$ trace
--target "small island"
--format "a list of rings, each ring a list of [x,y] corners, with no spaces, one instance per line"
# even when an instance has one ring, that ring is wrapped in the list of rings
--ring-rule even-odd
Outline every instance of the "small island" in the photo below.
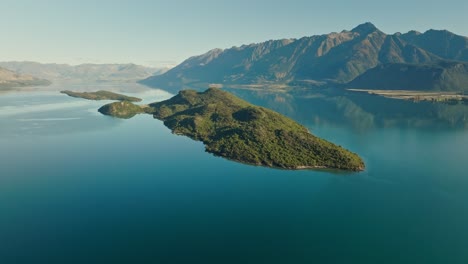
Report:
[[[147,112],[151,112],[147,105],[141,105],[143,106],[133,104],[133,103],[126,101],[120,101],[122,102],[117,102],[105,105],[98,109],[98,112],[102,113],[102,114],[111,116],[124,119],[128,119],[133,117],[138,114]]]
[[[98,110],[103,114],[127,118],[139,113],[149,113],[161,121],[176,134],[186,136],[204,143],[207,152],[235,161],[254,165],[286,169],[335,169],[353,171],[362,171],[365,167],[364,163],[358,155],[343,148],[313,135],[303,126],[291,119],[271,110],[253,105],[225,91],[215,88],[211,88],[201,93],[191,90],[181,91],[171,99],[146,106],[138,106],[128,102],[118,102],[106,105]]]
[[[68,96],[90,100],[114,100],[121,101],[136,102],[140,102],[143,100],[142,99],[134,97],[130,97],[125,95],[120,94],[102,90],[95,92],[77,92],[66,90],[65,91],[61,91],[61,93],[68,95]]]

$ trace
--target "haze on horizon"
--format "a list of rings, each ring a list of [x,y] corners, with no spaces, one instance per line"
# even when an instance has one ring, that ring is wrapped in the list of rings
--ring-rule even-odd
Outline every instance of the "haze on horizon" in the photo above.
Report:
[[[52,0],[45,2],[30,0],[1,0],[0,7],[3,13],[0,19],[0,26],[3,33],[0,61],[36,61],[46,63],[66,63],[70,64],[93,63],[135,63],[150,66],[172,66],[191,56],[201,54],[213,48],[226,48],[273,39],[295,38],[352,29],[356,25],[369,21],[386,33],[405,32],[412,30],[425,31],[429,29],[446,29],[460,35],[468,36],[468,29],[465,25],[468,2],[460,0],[435,1],[431,0],[423,2],[406,0],[382,1],[359,0],[350,2],[336,1],[316,1],[298,0],[293,2],[260,0],[256,1],[241,0],[228,2],[209,0],[192,1],[186,0],[165,1],[159,0],[115,0],[90,1]]]

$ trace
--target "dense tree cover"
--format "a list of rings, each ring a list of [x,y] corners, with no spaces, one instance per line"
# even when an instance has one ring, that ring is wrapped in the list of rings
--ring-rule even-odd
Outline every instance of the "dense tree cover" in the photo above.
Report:
[[[131,118],[136,115],[142,113],[144,113],[146,108],[143,106],[136,105],[131,103],[132,102],[124,101],[120,101],[122,102],[117,102],[105,105],[98,109],[99,112],[105,115],[108,115],[120,118],[127,119]]]
[[[91,100],[116,100],[121,101],[138,102],[143,101],[139,98],[126,96],[124,95],[102,90],[95,92],[77,92],[65,90],[66,91],[61,91],[61,93],[69,95],[69,96]]]
[[[208,152],[230,159],[251,164],[289,169],[324,168],[330,168],[357,171],[364,170],[364,164],[359,156],[343,148],[312,135],[306,128],[294,121],[273,111],[250,104],[227,92],[215,88],[211,88],[202,93],[191,90],[182,91],[174,97],[166,101],[151,104],[148,112],[153,113],[156,118],[163,120],[165,125],[175,133],[185,135],[204,143]]]

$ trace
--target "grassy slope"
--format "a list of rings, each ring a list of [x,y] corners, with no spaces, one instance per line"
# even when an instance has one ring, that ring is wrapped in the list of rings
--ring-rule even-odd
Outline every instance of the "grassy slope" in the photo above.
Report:
[[[224,91],[213,88],[201,93],[189,90],[182,91],[174,97],[166,101],[149,105],[155,117],[162,120],[174,133],[182,134],[203,142],[208,152],[234,160],[251,164],[290,169],[319,168],[330,168],[357,171],[364,169],[364,164],[359,156],[309,133],[307,129],[294,121],[275,112],[264,108],[255,106]]]

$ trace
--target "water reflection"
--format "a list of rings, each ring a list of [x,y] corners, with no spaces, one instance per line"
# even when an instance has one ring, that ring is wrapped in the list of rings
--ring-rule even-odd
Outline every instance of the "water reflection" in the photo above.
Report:
[[[430,129],[400,129],[399,126],[422,128],[433,127],[467,127],[462,118],[467,107],[405,102],[335,93],[273,93],[232,90],[236,94],[254,103],[268,107],[294,118],[310,128],[318,135],[355,151],[366,159],[367,168],[365,172],[344,177],[320,171],[287,171],[243,165],[204,153],[202,143],[174,135],[160,122],[147,115],[137,116],[128,121],[101,116],[96,110],[103,103],[70,98],[57,92],[0,97],[0,107],[14,107],[19,111],[28,105],[86,102],[87,105],[49,110],[33,111],[16,115],[0,116],[0,263],[192,263],[252,263],[380,263],[385,260],[389,263],[466,263],[468,243],[468,193],[467,164],[468,132],[463,130],[437,131]],[[163,100],[154,91],[148,91],[147,101]],[[350,127],[370,132],[357,134]],[[97,133],[72,133],[93,130]],[[16,132],[17,138],[8,137]]]
[[[462,102],[455,104],[434,103],[425,101],[421,102],[393,99],[367,94],[333,90],[323,91],[277,92],[254,91],[228,88],[227,90],[252,103],[272,109],[288,116],[304,124],[317,125],[322,124],[351,127],[356,130],[361,131],[377,128],[388,128],[397,127],[401,128],[440,129],[468,128],[468,105]]]
[[[148,103],[158,101],[169,98],[172,95],[163,91],[149,88],[138,84],[126,83],[115,83],[107,84],[56,84],[49,87],[42,87],[16,90],[5,93],[0,95],[0,134],[3,137],[15,137],[39,135],[47,136],[104,130],[110,129],[120,124],[123,120],[105,117],[98,113],[97,109],[103,105],[112,101],[91,101],[78,98],[72,98],[60,93],[61,90],[86,91],[90,91],[107,90],[116,92],[120,92],[143,99],[142,103]]]

